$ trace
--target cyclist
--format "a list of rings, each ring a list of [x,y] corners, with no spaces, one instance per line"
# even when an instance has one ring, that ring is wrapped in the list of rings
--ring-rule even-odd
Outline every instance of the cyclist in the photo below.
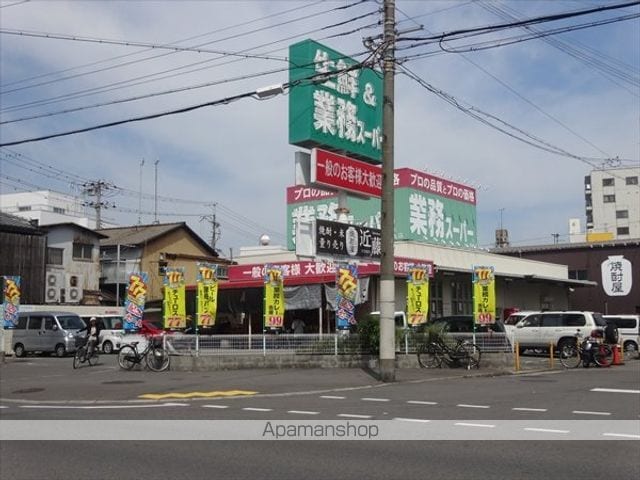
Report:
[[[97,348],[100,331],[101,330],[100,325],[96,318],[97,317],[91,317],[89,323],[82,329],[77,332],[79,333],[85,331],[87,332],[87,357],[91,358],[96,348]]]

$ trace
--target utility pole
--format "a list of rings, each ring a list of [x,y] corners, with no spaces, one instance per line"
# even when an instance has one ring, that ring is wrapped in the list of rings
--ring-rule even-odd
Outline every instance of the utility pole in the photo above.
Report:
[[[139,198],[138,219],[138,225],[142,224],[141,220],[142,202],[142,181],[143,167],[145,163],[144,157],[140,162],[139,181]]]
[[[157,203],[158,198],[157,194],[158,182],[158,167],[159,159],[158,159],[154,162],[155,170],[155,177],[154,198],[154,224],[158,224]]]
[[[96,213],[96,229],[100,229],[102,227],[101,212],[102,208],[107,208],[115,206],[112,203],[103,201],[103,190],[107,191],[113,188],[114,186],[102,180],[87,182],[83,184],[83,193],[91,197],[95,197],[96,201],[90,201],[84,202],[84,206],[88,206],[95,209]]]
[[[382,155],[381,238],[380,310],[380,379],[385,382],[391,382],[395,380],[395,325],[394,321],[395,305],[394,248],[394,86],[395,64],[395,0],[384,0],[384,24],[383,43],[384,47],[383,68],[383,132]]]
[[[216,209],[217,204],[215,203],[211,204],[212,210],[212,215],[205,216],[201,217],[200,221],[207,221],[211,223],[212,228],[211,243],[211,247],[216,251],[216,246],[219,239],[220,239],[221,235],[220,223],[217,222]]]

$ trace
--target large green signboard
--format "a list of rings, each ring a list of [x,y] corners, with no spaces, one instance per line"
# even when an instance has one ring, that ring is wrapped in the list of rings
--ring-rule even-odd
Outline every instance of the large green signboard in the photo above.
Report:
[[[382,77],[381,73],[369,68],[348,69],[358,62],[312,40],[306,40],[290,46],[289,51],[290,62],[289,79],[291,86],[289,98],[289,143],[307,148],[324,147],[330,150],[345,152],[349,155],[374,163],[380,163],[382,155]]]
[[[394,209],[395,217],[395,240],[409,240],[430,244],[472,248],[477,247],[476,194],[474,189],[412,169],[400,168],[395,171]],[[319,219],[337,221],[337,216],[335,211],[338,207],[338,198],[335,192],[304,186],[296,186],[287,188],[287,245],[290,250],[295,250],[295,236],[297,223]],[[381,228],[380,200],[348,196],[349,223],[375,228]]]

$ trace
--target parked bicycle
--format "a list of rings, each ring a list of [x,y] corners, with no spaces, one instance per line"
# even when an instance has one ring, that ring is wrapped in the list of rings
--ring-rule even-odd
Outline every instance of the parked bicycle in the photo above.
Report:
[[[584,368],[587,368],[593,363],[600,367],[608,367],[612,364],[613,358],[613,352],[611,348],[608,344],[600,342],[595,338],[591,336],[586,337],[584,340],[580,341],[581,334],[579,328],[575,336],[576,342],[563,346],[559,353],[560,361],[565,368],[575,368],[582,364]]]
[[[453,346],[448,345],[442,337],[438,336],[430,342],[420,345],[418,349],[418,361],[421,367],[426,368],[440,368],[444,362],[450,366],[462,366],[468,369],[475,368],[479,368],[481,355],[481,351],[478,346],[464,339],[458,339]]]
[[[145,347],[140,353],[138,350],[138,341],[127,344],[121,347],[118,356],[118,362],[121,368],[127,370],[131,370],[136,364],[140,364],[144,361],[146,365],[151,371],[158,372],[164,371],[169,368],[170,360],[170,354],[161,345],[157,344],[154,337],[149,337]]]
[[[76,369],[83,363],[87,362],[91,366],[97,364],[98,360],[98,349],[95,344],[89,353],[89,347],[88,340],[87,336],[83,335],[77,335],[74,337],[76,349],[73,360],[73,368]]]

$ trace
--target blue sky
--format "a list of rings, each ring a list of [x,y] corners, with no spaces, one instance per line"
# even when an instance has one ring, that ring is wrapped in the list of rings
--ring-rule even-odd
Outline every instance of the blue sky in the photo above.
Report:
[[[396,167],[412,167],[478,188],[479,245],[490,247],[501,217],[514,245],[551,243],[556,232],[567,242],[568,218],[577,217],[584,223],[584,176],[604,159],[615,157],[640,163],[640,21],[635,19],[548,37],[563,42],[565,52],[540,39],[487,50],[464,53],[439,53],[438,45],[397,52],[398,57],[430,51],[434,54],[402,64],[433,86],[548,143],[590,160],[582,161],[533,148],[485,126],[436,97],[401,72],[396,76]],[[287,80],[287,72],[230,80],[286,67],[287,45],[309,37],[350,56],[363,51],[362,37],[380,34],[378,3],[368,2],[336,11],[355,2],[237,1],[39,1],[1,0],[0,8],[1,121],[7,121],[213,82],[220,84],[145,99],[0,125],[2,142],[60,132],[221,99]],[[268,233],[275,243],[284,244],[286,219],[285,188],[294,183],[294,147],[287,144],[287,96],[263,101],[249,99],[188,113],[1,149],[3,154],[16,153],[69,174],[57,177],[47,168],[31,171],[3,160],[0,173],[0,193],[31,188],[25,183],[74,194],[80,181],[102,179],[129,190],[110,199],[118,206],[106,212],[107,219],[121,224],[138,223],[138,195],[142,158],[143,223],[153,222],[154,162],[158,163],[158,191],[161,196],[203,202],[158,201],[159,221],[184,221],[205,238],[210,238],[210,225],[200,219],[213,210],[204,204],[215,203],[222,234],[218,246],[226,256],[231,248],[257,244],[260,233]],[[399,30],[422,25],[425,29],[406,35],[419,36],[503,22],[496,9],[524,18],[614,3],[582,1],[521,1],[487,2],[397,0]],[[6,32],[43,34],[161,45],[178,42],[183,47],[200,45],[209,52],[172,51],[84,41],[12,35]],[[640,12],[639,6],[560,22],[552,26],[586,22]],[[271,59],[220,58],[210,51],[264,53]],[[328,30],[318,30],[371,12],[371,16]],[[324,37],[373,24],[371,28],[330,39]],[[588,65],[565,53],[568,48],[587,59]],[[26,108],[25,102],[56,101]],[[610,79],[614,67],[625,76]],[[136,76],[140,85],[128,85]],[[451,41],[449,48],[465,44]],[[524,34],[522,29],[504,35]],[[593,66],[599,61],[605,73]],[[77,98],[57,97],[82,94]]]

